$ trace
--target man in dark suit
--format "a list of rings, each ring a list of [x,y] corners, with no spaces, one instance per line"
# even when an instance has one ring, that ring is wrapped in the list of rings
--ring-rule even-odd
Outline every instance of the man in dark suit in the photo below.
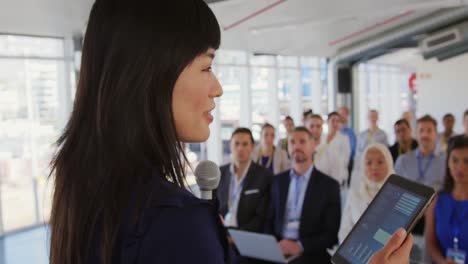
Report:
[[[273,177],[270,198],[270,205],[266,223],[265,231],[275,236],[279,241],[279,245],[285,255],[303,255],[293,263],[330,263],[330,256],[327,252],[327,248],[332,248],[338,241],[337,236],[340,223],[340,188],[338,182],[316,169],[313,163],[312,156],[316,144],[308,130],[303,127],[297,127],[289,138],[288,147],[292,162],[292,169]]]
[[[394,128],[396,139],[396,143],[389,148],[392,155],[393,161],[396,162],[397,158],[401,155],[411,151],[417,148],[418,144],[416,140],[412,138],[412,130],[410,125],[406,119],[400,119],[394,124]]]
[[[257,232],[262,232],[266,215],[269,199],[269,193],[272,176],[273,177],[272,173],[268,170],[251,161],[251,154],[254,148],[254,142],[252,134],[250,130],[246,128],[237,128],[232,134],[230,143],[232,162],[221,167],[221,178],[219,186],[217,190],[217,196],[219,203],[219,212],[224,218],[226,226],[233,227],[246,231]]]

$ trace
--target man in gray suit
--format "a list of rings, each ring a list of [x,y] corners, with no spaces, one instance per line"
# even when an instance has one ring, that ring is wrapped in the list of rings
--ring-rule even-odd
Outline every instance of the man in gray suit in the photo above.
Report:
[[[246,128],[238,128],[232,133],[230,145],[232,162],[221,167],[221,178],[219,186],[216,193],[219,203],[219,213],[224,217],[226,226],[253,232],[262,232],[269,200],[269,193],[272,176],[273,177],[272,173],[268,170],[251,161],[251,154],[254,148],[254,142],[251,131]]]

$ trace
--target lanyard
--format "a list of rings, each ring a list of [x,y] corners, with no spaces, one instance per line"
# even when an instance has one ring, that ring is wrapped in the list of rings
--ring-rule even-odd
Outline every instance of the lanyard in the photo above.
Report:
[[[262,166],[268,169],[269,169],[273,161],[273,155],[269,156],[268,157],[267,163],[265,164],[263,164],[263,155],[260,147],[259,154],[258,163]],[[273,147],[273,154],[275,151],[275,147]]]
[[[451,216],[451,221],[453,229],[453,238],[454,248],[458,250],[458,244],[459,240],[460,230],[465,218],[468,217],[467,212],[468,214],[468,206],[465,205],[467,204],[461,204],[465,206],[463,206],[461,212],[461,216],[460,218],[458,217],[456,203],[454,203]]]
[[[417,161],[419,176],[418,181],[420,181],[424,179],[425,175],[429,168],[434,158],[434,154],[432,153],[429,157],[429,159],[427,163],[426,164],[425,168],[423,168],[422,163],[422,158],[423,158],[420,153],[421,152],[418,152]]]
[[[288,139],[287,138],[283,140],[282,148],[286,151],[288,151]]]

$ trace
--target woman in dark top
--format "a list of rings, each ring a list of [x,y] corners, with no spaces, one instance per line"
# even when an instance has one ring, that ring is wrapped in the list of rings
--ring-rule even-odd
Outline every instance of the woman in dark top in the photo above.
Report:
[[[65,130],[58,141],[58,151],[52,163],[52,174],[55,183],[50,225],[51,231],[50,264],[169,263],[219,264],[228,260],[226,236],[215,207],[210,202],[199,200],[185,189],[183,142],[205,142],[209,135],[209,125],[213,119],[210,112],[215,107],[214,98],[222,95],[222,90],[211,69],[214,53],[220,43],[220,29],[215,17],[203,0],[97,0],[92,8],[84,40],[80,77],[73,112]],[[396,255],[388,253],[398,250],[405,256],[409,254],[402,237],[396,238],[374,258],[374,263],[402,263],[392,261]]]
[[[214,15],[203,0],[124,0],[97,0],[92,8],[84,40],[81,72],[73,112],[64,132],[58,141],[58,151],[52,163],[52,176],[55,181],[52,213],[50,223],[51,233],[50,264],[118,263],[223,263],[227,258],[227,242],[215,207],[210,202],[199,200],[185,190],[183,142],[205,142],[209,135],[209,125],[213,119],[210,113],[215,107],[214,98],[222,95],[222,90],[211,69],[214,54],[220,43],[220,28]]]

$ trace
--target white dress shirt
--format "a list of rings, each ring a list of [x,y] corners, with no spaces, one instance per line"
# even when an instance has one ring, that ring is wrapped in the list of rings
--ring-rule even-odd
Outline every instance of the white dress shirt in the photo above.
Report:
[[[238,227],[237,218],[237,214],[238,206],[241,194],[243,190],[244,181],[247,173],[250,167],[251,162],[250,160],[244,171],[240,179],[238,181],[236,171],[235,173],[234,163],[231,163],[230,169],[231,179],[229,191],[228,212],[225,216],[225,226],[234,227]]]
[[[326,138],[322,139],[321,144],[317,147],[316,152],[314,158],[314,162],[318,170],[322,171],[322,172],[338,181],[341,184],[348,179],[348,165],[351,153],[351,150],[349,140],[347,136],[341,132],[337,132],[334,138],[328,143],[326,142]]]

